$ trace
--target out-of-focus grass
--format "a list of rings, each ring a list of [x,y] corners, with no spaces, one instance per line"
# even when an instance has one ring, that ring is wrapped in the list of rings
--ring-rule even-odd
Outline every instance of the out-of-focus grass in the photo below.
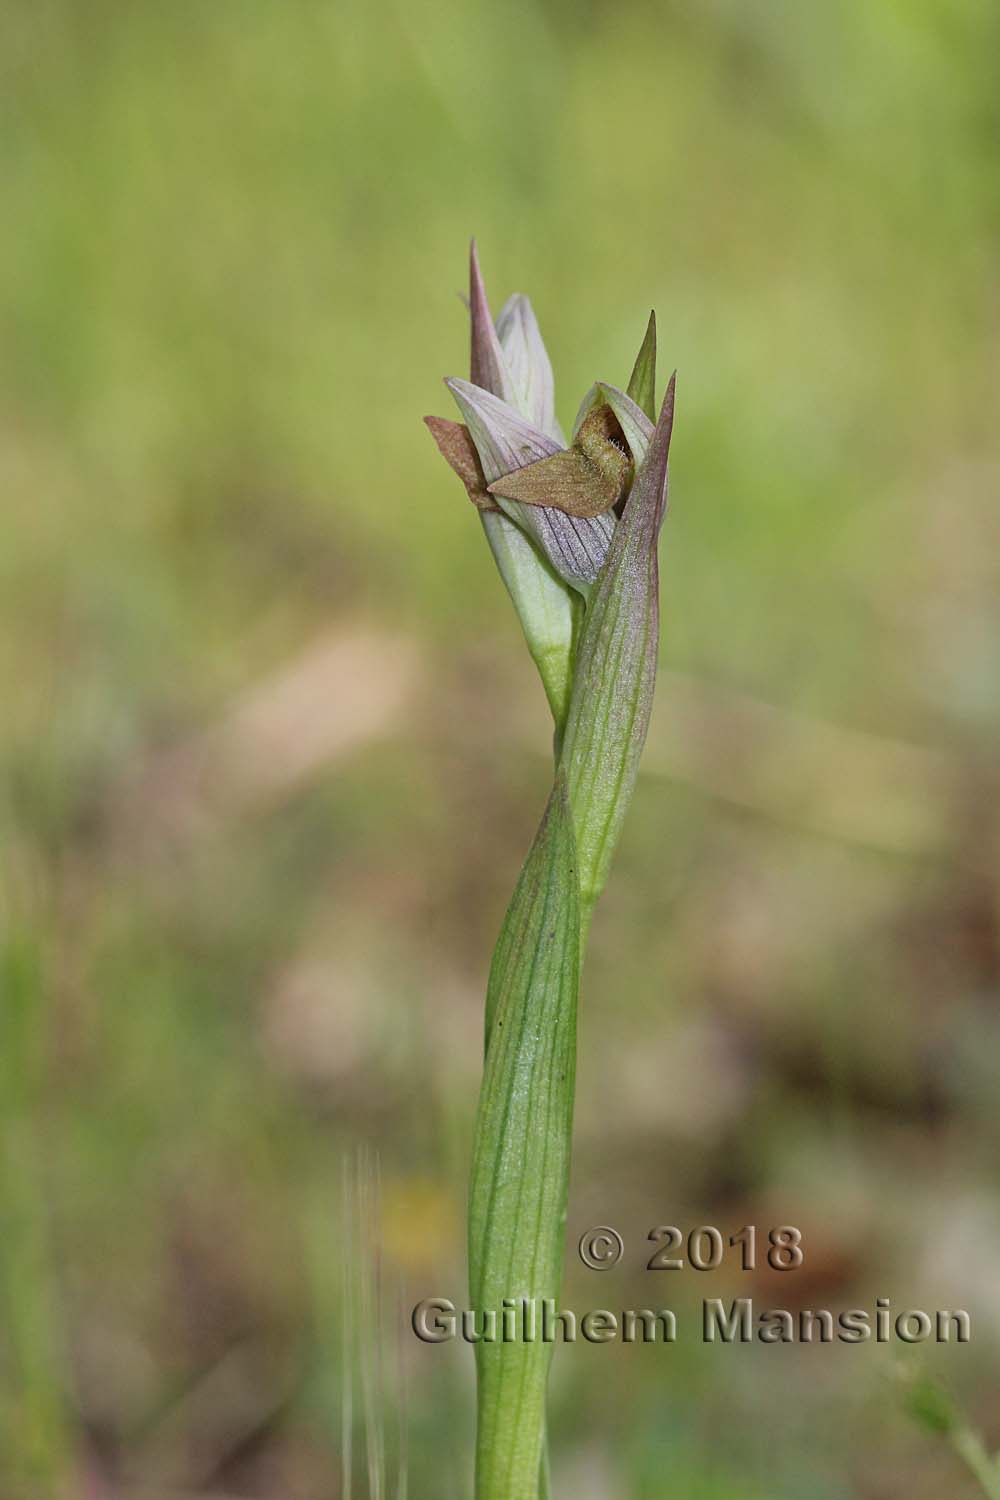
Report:
[[[6,231],[0,243],[0,667],[4,864],[2,1493],[331,1495],[340,1475],[339,1158],[359,1138],[382,1151],[388,1289],[462,1297],[461,1218],[486,956],[544,790],[544,765],[524,747],[539,697],[474,519],[419,426],[424,411],[449,411],[439,375],[463,372],[465,241],[477,232],[492,293],[531,292],[555,359],[563,420],[593,378],[623,379],[653,303],[666,362],[680,369],[673,497],[664,543],[664,660],[697,691],[749,696],[808,717],[832,802],[854,808],[856,766],[827,722],[867,733],[890,775],[904,741],[935,751],[934,841],[910,853],[805,813],[776,742],[769,796],[742,789],[739,734],[721,784],[716,716],[709,775],[644,781],[595,935],[583,1020],[574,1226],[617,1222],[634,1248],[652,1223],[803,1221],[817,1278],[800,1295],[839,1306],[866,1297],[970,1305],[980,1334],[968,1357],[940,1357],[988,1430],[1000,1324],[994,1293],[998,931],[998,328],[997,10],[987,0],[749,4],[421,6],[248,0],[162,5],[45,0],[4,13],[0,136]],[[874,1352],[708,1351],[688,1342],[672,1351],[562,1350],[554,1365],[556,1482],[578,1495],[777,1497],[961,1493],[962,1475],[896,1416]],[[405,1328],[413,1495],[466,1494],[470,1362],[463,1351],[417,1349]],[[328,675],[315,642],[383,637],[387,676],[409,637],[414,690],[374,719],[369,743],[335,752],[337,723],[369,714],[379,655]],[[622,1277],[597,1300],[648,1300],[648,1279]],[[595,1281],[571,1272],[566,1301],[593,1303]],[[651,748],[672,722],[665,691]]]

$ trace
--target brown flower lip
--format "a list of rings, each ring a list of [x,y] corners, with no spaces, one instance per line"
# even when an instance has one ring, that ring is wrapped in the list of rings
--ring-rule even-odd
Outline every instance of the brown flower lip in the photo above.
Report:
[[[519,469],[487,486],[490,494],[532,505],[553,507],[575,517],[592,518],[618,506],[626,496],[634,468],[620,424],[609,406],[603,403],[594,407],[584,420],[571,448]]]

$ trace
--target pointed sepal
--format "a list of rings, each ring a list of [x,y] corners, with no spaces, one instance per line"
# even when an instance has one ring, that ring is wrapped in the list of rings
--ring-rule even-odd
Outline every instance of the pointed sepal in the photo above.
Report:
[[[469,303],[471,331],[470,366],[471,382],[505,401],[515,402],[517,391],[491,313],[478,259],[476,242],[473,238],[470,246]]]
[[[509,374],[515,390],[514,405],[533,423],[562,446],[565,442],[555,414],[554,385],[552,366],[530,300],[522,294],[514,294],[505,303],[496,321],[496,328]]]
[[[627,394],[641,408],[652,423],[656,421],[656,359],[657,351],[655,311],[651,311],[643,341],[637,356],[627,387]]]

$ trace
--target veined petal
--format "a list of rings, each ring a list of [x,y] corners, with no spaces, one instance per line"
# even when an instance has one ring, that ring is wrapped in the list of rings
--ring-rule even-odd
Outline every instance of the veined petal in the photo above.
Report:
[[[610,512],[590,518],[573,517],[551,507],[523,503],[497,496],[498,503],[534,540],[559,577],[587,596],[607,555],[617,518]],[[477,447],[488,485],[517,469],[563,450],[546,434],[517,414],[509,405],[471,383],[452,378],[445,381],[456,401]]]
[[[561,578],[584,597],[588,598],[609,550],[616,523],[614,512],[608,511],[591,518],[574,517],[554,508],[520,504],[497,497],[502,509],[516,520],[535,541],[545,557]]]
[[[507,402],[475,384],[456,378],[448,378],[444,381],[457,403],[478,450],[487,484],[491,483],[514,470],[561,451],[560,446],[535,425],[522,416]]]
[[[673,419],[674,383],[672,378],[646,459],[639,470],[615,533],[605,566],[593,591],[578,647],[570,705],[560,763],[566,771],[576,835],[582,907],[587,917],[603,886],[637,773],[650,715],[657,662],[659,618],[657,540],[666,505],[668,453]]]
[[[507,300],[496,321],[496,328],[516,394],[513,404],[530,420],[563,447],[565,441],[555,415],[553,370],[530,300],[522,294],[514,294]]]

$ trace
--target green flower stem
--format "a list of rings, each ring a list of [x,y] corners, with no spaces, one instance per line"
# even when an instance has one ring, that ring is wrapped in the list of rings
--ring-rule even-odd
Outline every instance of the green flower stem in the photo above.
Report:
[[[568,1190],[574,1096],[578,979],[587,929],[633,789],[651,708],[658,645],[657,540],[665,503],[666,465],[672,415],[672,388],[591,596],[577,650],[567,721],[550,802],[513,896],[496,948],[487,992],[485,1069],[474,1143],[469,1222],[470,1306],[500,1321],[506,1308],[536,1319],[535,1339],[477,1344],[478,1406],[476,1500],[537,1500],[547,1492],[545,1453],[545,1392],[553,1344],[542,1341],[543,1305],[559,1301]]]
[[[560,775],[507,913],[493,961],[488,989],[486,1059],[475,1134],[469,1210],[470,1306],[496,1322],[497,1341],[477,1343],[478,1401],[476,1500],[538,1500],[544,1451],[545,1391],[553,1345],[541,1338],[545,1299],[558,1300],[561,1277],[573,1110],[580,933],[574,839],[564,777]],[[505,1311],[535,1320],[535,1340],[499,1341]]]

